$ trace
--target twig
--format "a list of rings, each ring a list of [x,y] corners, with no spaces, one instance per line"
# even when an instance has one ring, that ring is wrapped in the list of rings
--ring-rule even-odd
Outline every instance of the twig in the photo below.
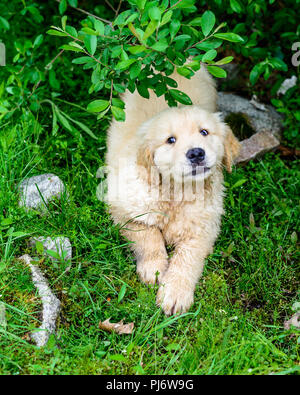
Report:
[[[121,7],[122,1],[123,0],[120,0],[119,4],[116,11],[116,15],[115,16],[117,17],[119,13]]]
[[[111,80],[111,84],[110,97],[110,101],[109,99],[111,105],[112,101],[113,89],[113,80]]]
[[[46,66],[45,67],[46,72],[49,71],[50,68],[52,64],[56,61],[58,57],[62,55],[62,53],[66,50],[62,49]],[[40,79],[34,86],[32,91],[28,97],[27,100],[32,96],[39,86],[42,80]]]
[[[62,53],[66,50],[62,49],[47,65],[45,67],[46,70],[49,70],[51,66],[56,60],[58,57],[62,55]]]
[[[108,0],[105,0],[105,2],[116,14],[117,11]]]
[[[89,12],[77,7],[73,6],[69,4],[70,7],[78,11],[90,16],[94,17],[94,18],[106,23],[110,24],[112,27],[112,22],[103,18],[101,18]],[[60,3],[61,0],[56,0],[56,2]]]
[[[179,4],[179,3],[183,1],[181,0],[177,1],[173,6],[169,7],[168,11],[169,10],[173,8]]]

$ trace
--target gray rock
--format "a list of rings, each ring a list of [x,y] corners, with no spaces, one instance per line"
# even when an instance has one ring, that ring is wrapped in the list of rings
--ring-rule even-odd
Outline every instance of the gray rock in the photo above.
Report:
[[[58,254],[61,258],[63,260],[67,261],[72,259],[72,246],[69,239],[65,237],[61,237],[61,236],[55,238],[45,237],[47,238],[40,236],[42,237],[37,237],[31,238],[30,243],[31,246],[35,246],[37,241],[41,242],[43,245],[44,249],[44,253],[48,255],[52,261],[57,261],[59,260],[55,257],[51,256],[47,251],[52,251]]]
[[[35,265],[31,263],[33,261],[31,257],[26,254],[19,258],[19,259],[24,261],[29,267],[31,269],[33,282],[37,289],[42,302],[43,307],[42,314],[42,324],[37,330],[30,335],[35,342],[38,347],[42,347],[46,345],[48,341],[50,335],[54,333],[56,328],[56,322],[60,309],[60,302],[56,296],[54,295],[49,287],[47,280],[44,277],[40,269]]]
[[[297,312],[288,320],[284,321],[284,327],[287,331],[288,330],[292,327],[300,328],[300,311],[298,312]]]
[[[222,112],[224,120],[230,113],[243,114],[251,127],[256,133],[249,138],[242,141],[241,143],[242,147],[240,154],[235,163],[246,162],[259,156],[268,151],[275,149],[280,143],[279,139],[280,137],[282,126],[282,118],[271,105],[263,105],[254,98],[250,101],[246,99],[233,94],[220,92],[218,95],[218,108],[220,112]]]
[[[6,316],[6,311],[5,304],[1,302],[0,303],[0,327],[3,327],[1,328],[6,329],[7,325]]]
[[[45,208],[44,200],[47,204],[53,197],[60,197],[65,190],[64,185],[60,178],[53,174],[41,174],[43,175],[34,176],[30,178],[26,179],[19,185],[19,189],[20,195],[19,205],[28,208]]]
[[[293,87],[296,86],[297,82],[297,78],[294,74],[291,78],[284,80],[277,92],[277,95],[281,95],[279,94],[285,95],[286,92]]]
[[[262,155],[265,153],[278,147],[279,143],[278,139],[274,135],[268,131],[263,131],[256,133],[250,138],[246,139],[241,142],[241,149],[238,157],[236,158],[235,163],[243,163]]]

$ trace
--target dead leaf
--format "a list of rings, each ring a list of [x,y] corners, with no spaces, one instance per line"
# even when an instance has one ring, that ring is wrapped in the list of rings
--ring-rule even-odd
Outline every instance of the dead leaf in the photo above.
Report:
[[[284,328],[287,330],[291,328],[291,326],[293,326],[297,328],[300,328],[300,312],[298,312],[292,316],[289,320],[285,321],[284,322]]]
[[[102,322],[100,320],[99,325],[99,329],[100,329],[111,332],[115,332],[118,334],[130,334],[132,333],[134,328],[134,324],[133,322],[128,324],[123,324],[123,320],[117,323],[114,323],[110,322],[110,318]]]

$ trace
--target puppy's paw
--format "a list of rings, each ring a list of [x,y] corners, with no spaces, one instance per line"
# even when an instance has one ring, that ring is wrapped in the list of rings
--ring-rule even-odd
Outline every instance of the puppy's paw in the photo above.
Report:
[[[194,289],[185,282],[184,279],[168,279],[166,275],[161,281],[161,285],[158,291],[156,301],[158,306],[161,306],[166,315],[180,314],[186,312],[190,307],[193,303],[194,299]]]
[[[137,263],[137,272],[141,280],[142,281],[147,284],[151,284],[160,283],[162,277],[166,270],[167,270],[168,262],[167,260],[162,259],[160,260],[153,260],[141,261]]]

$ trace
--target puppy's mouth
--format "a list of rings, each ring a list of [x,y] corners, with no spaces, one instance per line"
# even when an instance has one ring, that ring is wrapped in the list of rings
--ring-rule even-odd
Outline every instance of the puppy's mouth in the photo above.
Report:
[[[198,165],[192,165],[192,171],[187,175],[192,175],[194,177],[198,175],[202,174],[202,175],[207,173],[212,169],[209,167]]]

